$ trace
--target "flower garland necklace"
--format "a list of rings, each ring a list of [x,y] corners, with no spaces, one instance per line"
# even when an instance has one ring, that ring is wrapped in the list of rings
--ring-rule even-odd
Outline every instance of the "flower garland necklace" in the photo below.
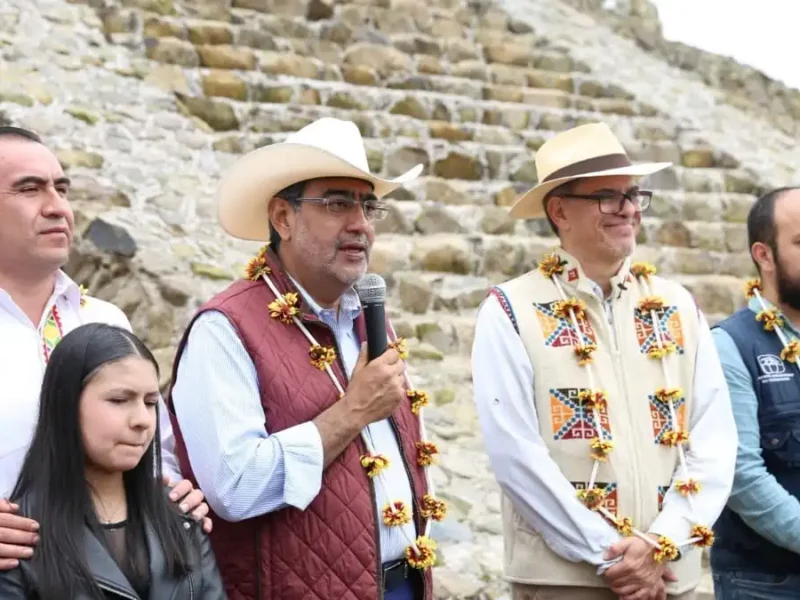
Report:
[[[403,372],[407,388],[406,394],[411,404],[411,410],[419,419],[420,432],[422,440],[415,443],[417,451],[417,464],[424,470],[428,493],[424,495],[418,512],[425,520],[424,532],[414,540],[404,528],[403,533],[409,543],[405,551],[406,559],[410,566],[423,570],[433,566],[436,561],[436,543],[429,537],[432,520],[441,521],[445,518],[447,510],[446,504],[436,498],[433,483],[428,467],[435,463],[439,450],[434,443],[425,441],[427,437],[421,409],[429,403],[427,392],[412,389],[408,374]],[[339,394],[340,400],[344,395],[344,388],[331,368],[337,357],[334,347],[321,346],[298,317],[298,294],[290,292],[281,295],[269,277],[271,270],[266,262],[267,245],[247,264],[245,277],[252,282],[262,278],[276,298],[267,306],[271,317],[287,325],[295,324],[310,343],[309,355],[312,366],[327,373]],[[383,472],[390,467],[390,461],[386,456],[377,453],[367,429],[360,434],[368,452],[360,457],[360,463],[369,478],[377,482],[385,497],[389,497],[387,492],[388,488]],[[382,516],[384,524],[389,527],[406,525],[412,521],[412,509],[401,501],[390,501],[383,507]],[[408,356],[406,340],[395,335],[395,340],[389,343],[389,347],[394,348],[404,361]]]
[[[554,306],[554,312],[557,317],[567,319],[579,342],[572,348],[579,365],[586,369],[590,388],[579,392],[578,400],[592,413],[593,425],[597,435],[590,441],[590,456],[594,460],[588,487],[577,492],[578,497],[590,510],[598,512],[624,536],[635,535],[653,547],[653,557],[656,562],[673,561],[680,555],[679,548],[686,546],[708,547],[713,544],[714,535],[710,528],[699,524],[692,525],[689,539],[679,544],[675,543],[666,536],[659,536],[657,541],[635,528],[630,517],[617,517],[605,508],[606,490],[595,485],[600,463],[606,461],[614,445],[610,439],[606,439],[601,423],[600,411],[607,406],[608,398],[606,391],[596,389],[593,368],[593,353],[597,349],[581,326],[581,322],[587,319],[584,302],[575,297],[568,297],[557,275],[561,275],[567,262],[554,252],[544,257],[538,266],[539,272],[554,283],[561,298]],[[682,390],[672,386],[666,358],[677,350],[675,344],[663,337],[657,311],[664,308],[664,299],[651,294],[649,278],[657,272],[654,266],[644,263],[634,263],[630,268],[630,273],[644,289],[646,294],[639,302],[637,308],[644,313],[649,312],[657,344],[649,349],[648,356],[655,360],[660,360],[664,377],[664,386],[657,389],[655,393],[656,401],[667,404],[674,428],[662,434],[660,444],[677,448],[682,478],[675,481],[675,487],[688,501],[691,513],[695,511],[691,497],[701,489],[700,483],[689,476],[683,445],[689,440],[688,432],[680,427],[674,402],[682,396]]]
[[[752,279],[745,284],[745,295],[747,299],[756,298],[759,304],[761,309],[756,316],[757,321],[761,322],[764,330],[770,332],[774,331],[780,340],[783,346],[780,355],[781,359],[790,363],[798,364],[798,359],[800,356],[800,341],[791,338],[783,329],[785,322],[785,317],[774,307],[768,308],[763,298],[762,293],[761,281],[758,279]]]

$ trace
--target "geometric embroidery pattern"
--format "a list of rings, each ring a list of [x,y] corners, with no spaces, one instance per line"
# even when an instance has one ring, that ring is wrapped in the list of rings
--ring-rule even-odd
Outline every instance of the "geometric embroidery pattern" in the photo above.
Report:
[[[61,321],[57,307],[53,305],[42,330],[42,341],[44,358],[45,362],[49,361],[50,354],[63,337],[63,333]]]
[[[494,287],[490,290],[490,294],[494,296],[497,300],[510,320],[516,332],[519,333],[519,328],[512,308],[505,293],[500,288]]]
[[[653,430],[654,444],[660,444],[665,433],[676,428],[672,418],[668,403],[662,402],[656,399],[655,395],[648,395]],[[685,398],[682,397],[672,402],[679,421],[678,428],[683,430],[685,423]]]
[[[595,487],[599,488],[606,493],[603,506],[607,511],[616,516],[618,508],[617,503],[617,487],[616,483],[610,483],[595,481]],[[588,486],[588,482],[570,482],[577,491],[586,489]]]
[[[561,347],[587,343],[586,339],[578,340],[569,318],[560,318],[554,314],[554,308],[558,301],[544,303],[534,303],[537,317],[544,334],[546,347]],[[583,334],[588,338],[588,343],[596,344],[596,338],[592,327],[587,318],[579,319],[579,324]]]
[[[578,439],[589,440],[597,436],[593,413],[578,399],[582,388],[559,388],[549,390],[551,414],[551,422],[555,440],[567,440]],[[608,440],[612,439],[609,421],[605,406],[598,410],[601,424],[604,434],[604,439]]]
[[[677,306],[667,306],[655,311],[658,320],[662,341],[670,341],[675,344],[677,353],[684,354],[684,341],[680,317]],[[650,311],[642,312],[637,307],[634,311],[635,328],[641,354],[647,354],[653,348],[659,347]]]
[[[670,486],[658,486],[658,512],[662,512],[664,498]]]

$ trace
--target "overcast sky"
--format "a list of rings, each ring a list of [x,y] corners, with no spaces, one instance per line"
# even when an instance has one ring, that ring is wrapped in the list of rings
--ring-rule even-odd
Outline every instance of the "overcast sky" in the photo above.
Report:
[[[798,57],[798,41],[800,37],[800,0],[651,0],[658,8],[663,25],[665,37],[716,53],[731,56],[740,62],[756,68],[773,78],[800,89],[800,61]]]

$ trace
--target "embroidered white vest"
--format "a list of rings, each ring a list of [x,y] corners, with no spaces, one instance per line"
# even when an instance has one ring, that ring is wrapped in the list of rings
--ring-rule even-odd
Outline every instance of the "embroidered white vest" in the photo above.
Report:
[[[593,356],[594,389],[607,392],[607,407],[599,412],[605,437],[615,444],[606,461],[600,463],[595,485],[606,492],[604,507],[617,517],[629,517],[637,529],[646,532],[658,513],[679,461],[677,449],[661,444],[663,434],[675,428],[668,406],[654,398],[655,390],[666,386],[661,362],[646,354],[657,342],[650,314],[638,310],[638,300],[648,295],[638,281],[629,276],[629,260],[612,281],[611,301],[613,325],[609,323],[602,301],[594,293],[578,262],[559,248],[558,254],[567,262],[559,279],[567,297],[576,297],[585,303],[584,333],[597,347]],[[590,441],[597,436],[591,411],[577,401],[580,390],[591,388],[586,367],[580,366],[572,348],[578,341],[570,321],[554,315],[554,303],[563,299],[553,281],[535,270],[499,286],[500,298],[518,330],[534,370],[534,401],[542,439],[566,479],[578,490],[588,487],[594,462],[590,454]],[[608,587],[594,565],[566,561],[550,549],[536,531],[514,509],[508,496],[502,497],[506,576],[510,581],[542,585]],[[680,429],[688,430],[697,340],[697,310],[691,295],[678,284],[651,275],[648,286],[650,294],[662,297],[666,306],[657,312],[663,339],[675,342],[677,351],[666,358],[672,387],[681,387],[683,395],[675,404]],[[667,586],[670,593],[682,593],[697,586],[701,573],[701,551],[693,547],[682,549],[682,558],[669,566],[680,580]]]

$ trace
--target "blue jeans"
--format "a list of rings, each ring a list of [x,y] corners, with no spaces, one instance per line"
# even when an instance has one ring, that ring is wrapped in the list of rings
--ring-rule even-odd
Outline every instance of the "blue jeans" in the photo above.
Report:
[[[404,583],[393,589],[385,592],[384,600],[416,600],[417,596],[415,592],[414,579],[407,579]]]
[[[715,596],[716,600],[779,600],[800,599],[800,575],[776,575],[765,573],[742,571],[715,572],[713,576]]]

